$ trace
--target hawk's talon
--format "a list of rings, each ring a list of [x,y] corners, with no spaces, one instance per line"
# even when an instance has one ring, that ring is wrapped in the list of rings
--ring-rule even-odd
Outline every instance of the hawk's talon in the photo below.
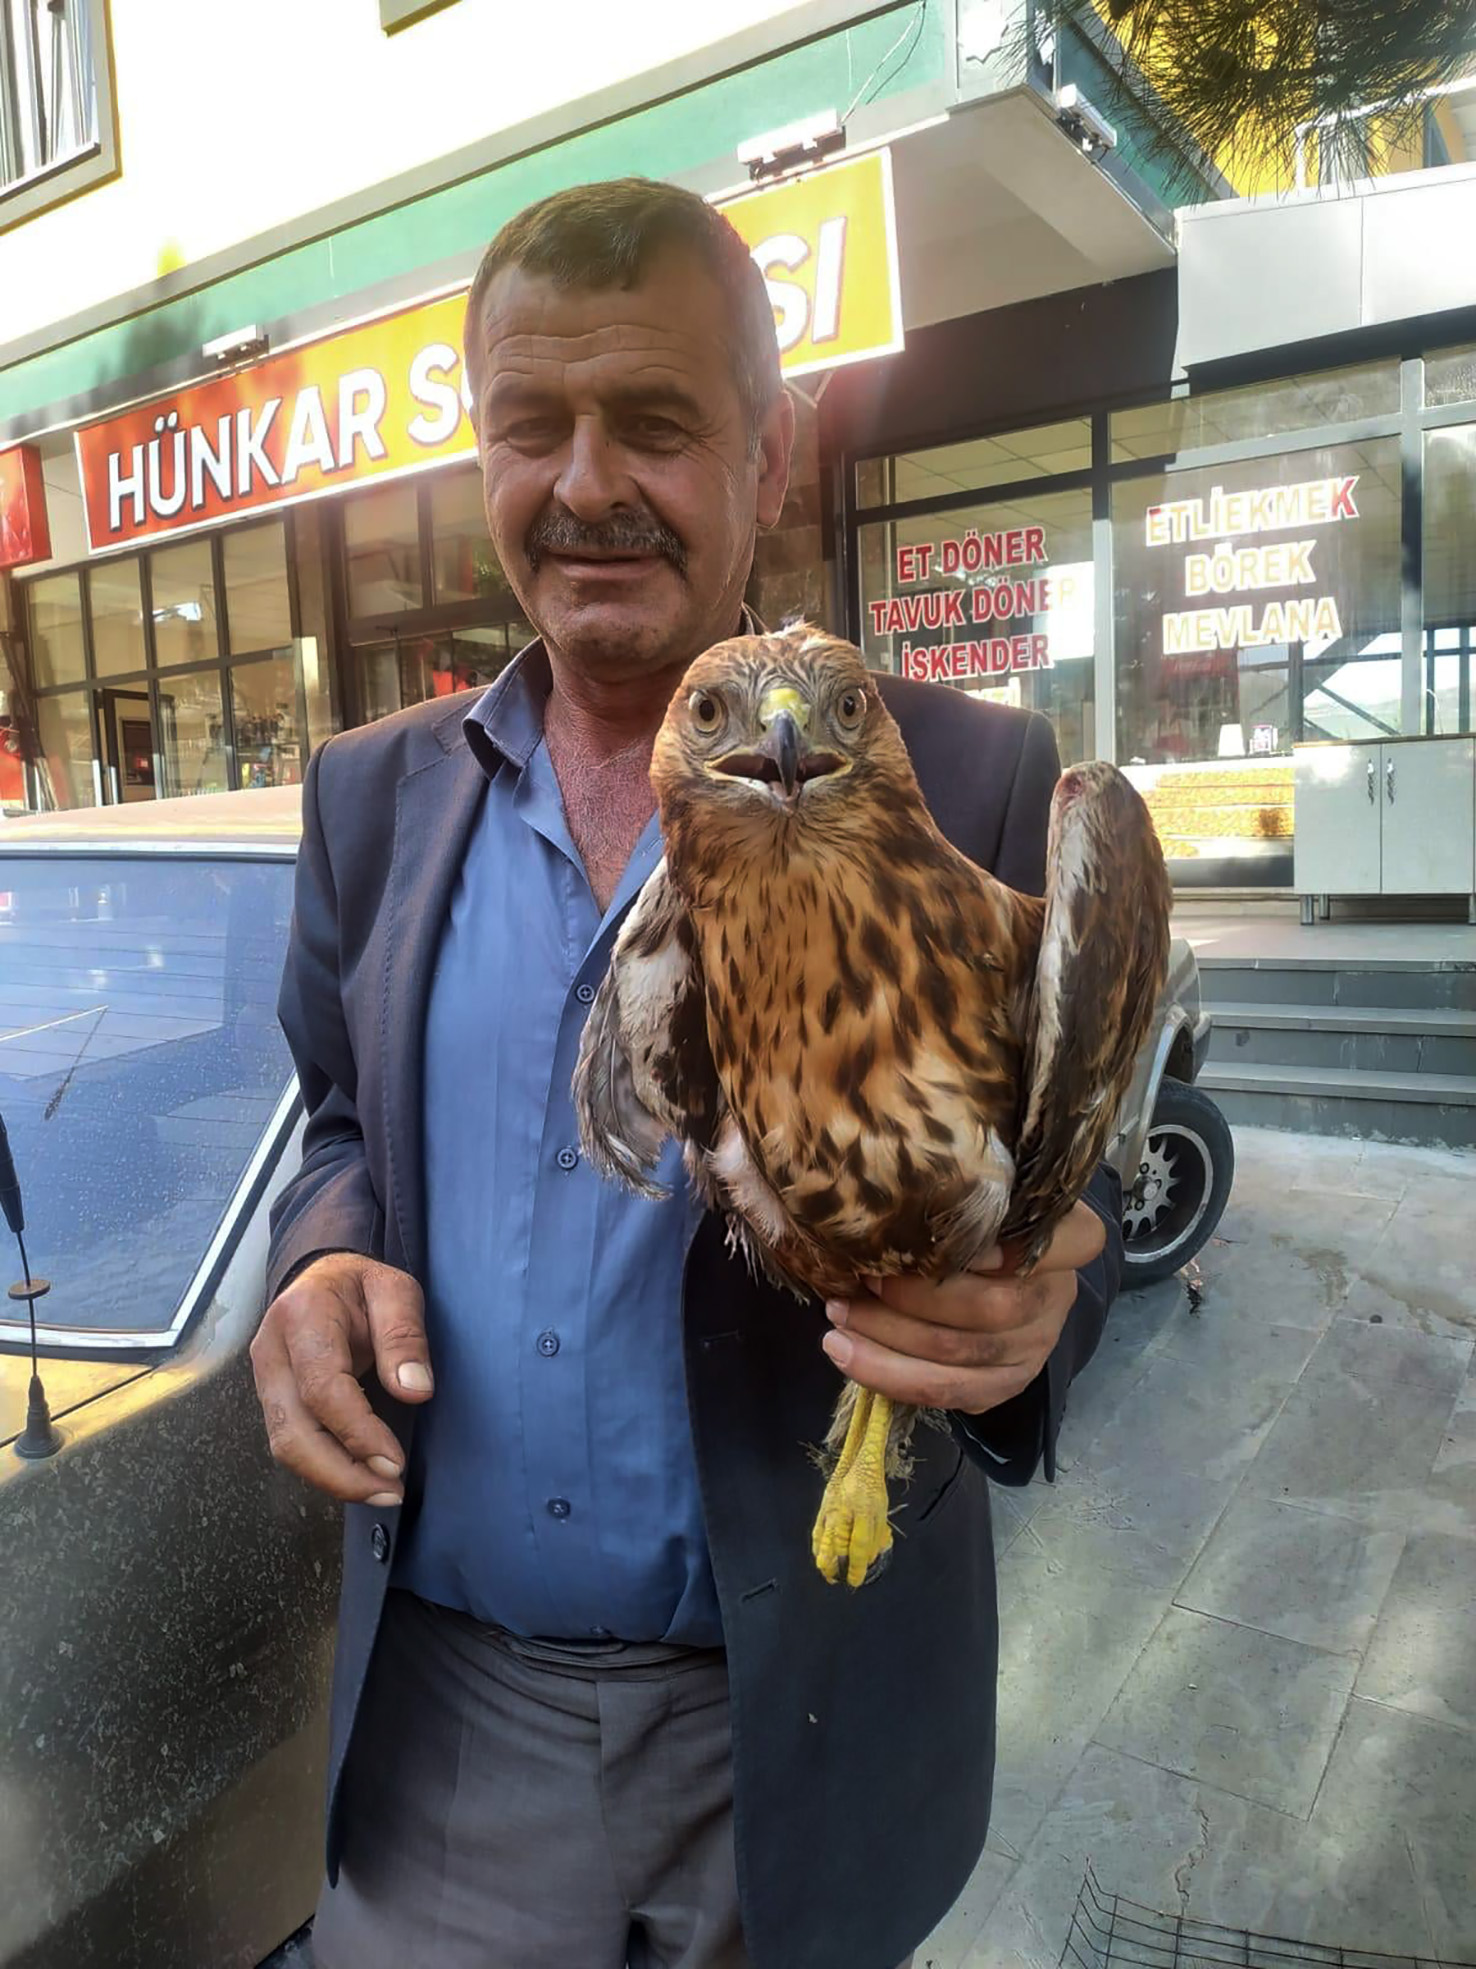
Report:
[[[812,1537],[812,1551],[818,1568],[828,1583],[837,1584],[843,1578],[852,1589],[860,1586],[893,1546],[885,1474],[893,1405],[885,1398],[858,1387],[844,1443],[824,1494]]]

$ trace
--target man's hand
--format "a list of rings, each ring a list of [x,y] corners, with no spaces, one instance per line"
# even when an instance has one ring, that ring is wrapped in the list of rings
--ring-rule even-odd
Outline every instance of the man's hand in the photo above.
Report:
[[[268,1308],[250,1352],[273,1457],[317,1487],[342,1500],[390,1506],[403,1502],[403,1453],[390,1428],[373,1413],[359,1380],[373,1368],[385,1389],[404,1402],[424,1402],[432,1392],[421,1288],[408,1275],[380,1262],[350,1253],[333,1253],[307,1266]]]
[[[849,1379],[902,1403],[980,1415],[1024,1391],[1034,1381],[1055,1346],[1077,1295],[1077,1271],[1099,1256],[1107,1240],[1102,1220],[1080,1200],[1060,1225],[1033,1272],[1026,1278],[1013,1277],[1008,1253],[998,1248],[984,1255],[970,1271],[937,1284],[911,1276],[868,1281],[871,1291],[845,1302],[829,1301],[826,1311],[835,1329],[825,1336],[824,1350]]]

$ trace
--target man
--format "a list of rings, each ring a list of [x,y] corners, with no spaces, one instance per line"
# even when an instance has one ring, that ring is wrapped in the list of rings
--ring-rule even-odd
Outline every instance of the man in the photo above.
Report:
[[[580,1162],[569,1088],[580,1032],[620,922],[661,851],[647,771],[655,729],[689,661],[740,627],[756,532],[780,517],[793,430],[765,288],[739,238],[700,198],[636,179],[562,193],[514,219],[491,245],[468,301],[466,353],[492,542],[539,640],[477,701],[428,705],[329,742],[307,774],[295,925],[280,1004],[309,1111],[302,1169],[275,1211],[269,1307],[252,1355],[274,1454],[348,1505],[331,1758],[328,1867],[315,1940],[321,1969],[740,1969],[894,1969],[964,1885],[987,1831],[997,1634],[986,1470],[1020,1483],[1052,1452],[1068,1379],[1093,1349],[1119,1273],[1118,1194],[1104,1174],[1028,1282],[997,1267],[935,1287],[902,1280],[827,1317],[753,1282],[679,1183],[664,1206],[625,1197]],[[940,826],[1009,882],[1039,889],[1055,749],[1045,722],[919,685],[886,684]],[[839,1367],[890,1396],[954,1411],[952,1434],[923,1430],[891,1568],[856,1594],[824,1585],[808,1553],[818,1483],[804,1447],[823,1438]]]

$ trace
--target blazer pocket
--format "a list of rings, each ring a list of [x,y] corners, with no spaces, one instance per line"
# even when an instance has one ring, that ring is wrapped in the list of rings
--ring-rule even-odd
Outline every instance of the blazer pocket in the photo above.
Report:
[[[920,1512],[915,1522],[921,1524],[933,1515],[953,1491],[962,1477],[967,1460],[962,1450],[955,1445],[955,1462],[949,1473]]]

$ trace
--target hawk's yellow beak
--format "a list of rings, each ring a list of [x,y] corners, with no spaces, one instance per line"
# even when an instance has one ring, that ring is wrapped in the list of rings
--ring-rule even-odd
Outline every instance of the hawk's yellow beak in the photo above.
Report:
[[[760,727],[767,732],[779,714],[788,712],[799,734],[807,734],[811,709],[798,691],[789,686],[775,686],[768,691],[760,702],[758,712]]]

